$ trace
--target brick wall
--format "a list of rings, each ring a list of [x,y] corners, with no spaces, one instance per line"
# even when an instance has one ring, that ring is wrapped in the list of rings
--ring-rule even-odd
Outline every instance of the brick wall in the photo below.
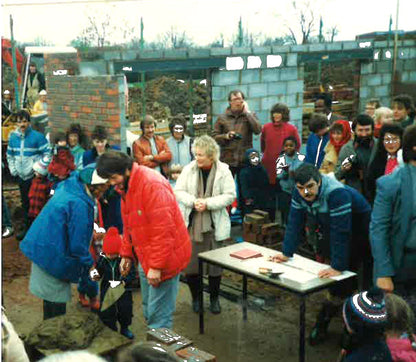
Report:
[[[77,53],[63,53],[59,54],[44,54],[44,71],[46,83],[48,83],[49,76],[53,76],[54,71],[62,70],[66,70],[68,75],[79,75],[79,61]]]
[[[124,113],[124,76],[96,76],[92,77],[72,76],[49,76],[48,81],[48,96],[50,110],[49,115],[51,122],[52,133],[59,131],[65,131],[71,123],[80,123],[85,133],[89,136],[96,125],[101,125],[105,127],[109,135],[109,142],[112,144],[120,144],[126,139],[122,135],[124,127],[123,123]]]

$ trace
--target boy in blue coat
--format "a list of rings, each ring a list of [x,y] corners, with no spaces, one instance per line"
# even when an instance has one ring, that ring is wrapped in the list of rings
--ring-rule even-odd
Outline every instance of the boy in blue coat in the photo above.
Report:
[[[31,293],[43,300],[44,320],[66,313],[66,304],[71,298],[71,283],[77,283],[80,276],[85,268],[89,269],[93,265],[93,260],[89,252],[89,242],[92,238],[94,218],[94,199],[99,198],[108,187],[107,180],[100,178],[95,169],[87,169],[80,172],[73,172],[67,180],[61,182],[55,193],[32,224],[20,246],[22,251],[32,262],[32,267],[29,288]]]

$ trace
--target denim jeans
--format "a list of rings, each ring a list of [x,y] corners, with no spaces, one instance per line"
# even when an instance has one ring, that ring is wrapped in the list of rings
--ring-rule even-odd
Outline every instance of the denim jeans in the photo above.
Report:
[[[6,227],[12,227],[12,224],[9,210],[8,206],[4,197],[4,195],[2,192],[2,224],[3,228]]]
[[[149,328],[172,328],[173,322],[173,316],[176,306],[176,299],[179,287],[179,274],[170,279],[164,281],[156,288],[150,285],[147,280],[146,276],[141,266],[139,264],[139,272],[141,285],[142,303],[144,317],[146,320]]]

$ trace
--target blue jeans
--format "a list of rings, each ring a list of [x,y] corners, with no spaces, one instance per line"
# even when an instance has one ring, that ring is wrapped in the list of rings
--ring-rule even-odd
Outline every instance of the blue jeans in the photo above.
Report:
[[[179,274],[170,279],[164,281],[156,288],[150,285],[147,280],[146,276],[141,266],[139,264],[139,272],[141,287],[142,301],[143,313],[148,325],[148,328],[172,328],[173,322],[173,316],[176,306],[176,299],[179,287]]]
[[[98,282],[94,281],[92,281],[89,277],[89,270],[85,269],[81,275],[78,282],[78,286],[77,288],[79,293],[82,294],[87,295],[90,299],[93,298],[97,297],[99,288],[98,286]]]
[[[2,226],[5,227],[12,227],[12,224],[9,210],[8,206],[4,197],[4,195],[2,192]]]

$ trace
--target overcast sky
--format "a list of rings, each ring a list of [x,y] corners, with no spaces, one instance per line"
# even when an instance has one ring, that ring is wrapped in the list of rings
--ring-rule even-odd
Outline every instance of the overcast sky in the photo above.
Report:
[[[68,45],[71,40],[75,38],[86,25],[88,15],[99,17],[109,12],[113,25],[135,27],[139,37],[140,17],[144,19],[144,36],[146,41],[153,41],[172,27],[180,31],[185,31],[197,45],[205,45],[219,38],[223,33],[226,47],[237,32],[238,21],[241,15],[244,28],[255,35],[261,33],[267,36],[284,36],[288,31],[288,27],[298,28],[297,18],[291,0],[120,0],[1,0],[2,36],[10,37],[9,17],[11,13],[14,20],[14,34],[16,41],[23,42],[31,41],[38,37],[52,42],[56,45]],[[393,15],[393,29],[395,26],[397,1],[391,0],[311,0],[317,18],[314,36],[318,34],[320,15],[323,19],[324,27],[329,28],[336,25],[339,33],[335,40],[353,40],[355,35],[375,31],[387,31],[390,15]],[[416,30],[415,20],[416,0],[400,0],[399,21],[399,30]],[[295,1],[298,7],[304,6],[305,1]],[[112,39],[113,42],[121,39]]]

